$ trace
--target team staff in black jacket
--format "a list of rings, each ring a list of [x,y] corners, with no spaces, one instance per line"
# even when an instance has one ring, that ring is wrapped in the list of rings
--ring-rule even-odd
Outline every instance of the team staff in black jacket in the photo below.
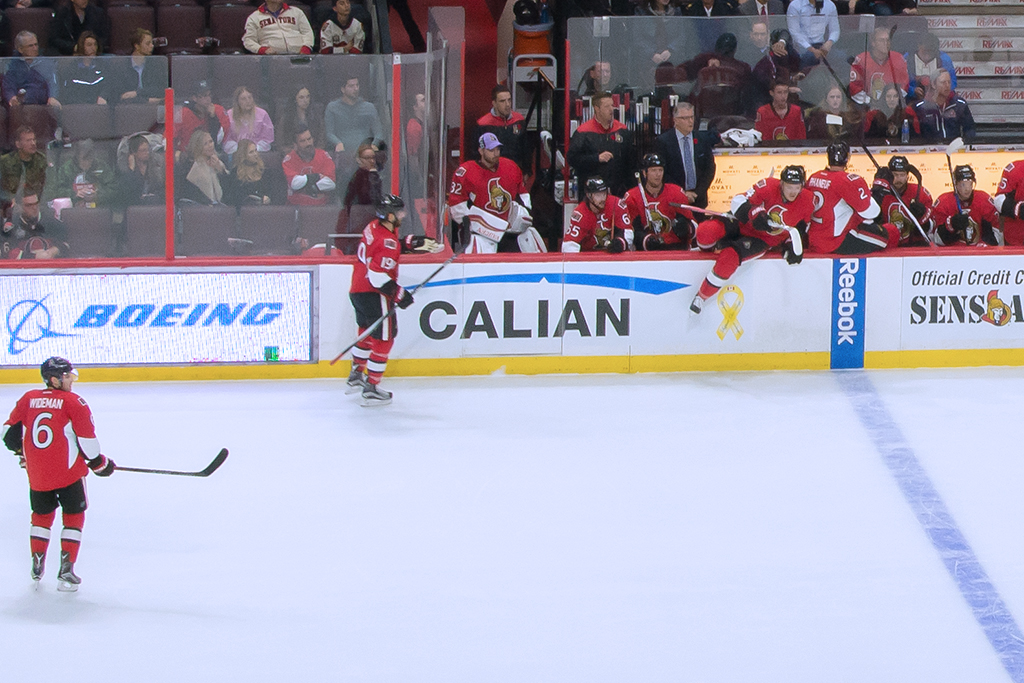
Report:
[[[580,125],[571,138],[568,154],[568,162],[577,174],[580,187],[585,187],[588,179],[592,177],[600,177],[604,179],[613,195],[622,196],[628,188],[634,186],[634,159],[632,133],[621,123],[614,119],[613,96],[605,91],[592,96],[594,117]]]

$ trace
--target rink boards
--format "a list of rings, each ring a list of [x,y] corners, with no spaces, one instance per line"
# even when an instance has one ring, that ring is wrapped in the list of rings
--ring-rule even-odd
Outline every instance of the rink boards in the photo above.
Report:
[[[706,260],[581,258],[524,260],[514,262],[456,261],[416,294],[414,305],[398,314],[399,330],[387,372],[392,376],[677,371],[1024,365],[1024,254],[967,255],[833,259],[809,258],[796,267],[774,258],[746,264],[697,317],[688,308],[712,261]],[[80,365],[96,366],[89,377],[108,380],[324,377],[347,374],[348,362],[328,364],[357,334],[348,294],[351,266],[345,263],[290,267],[141,269],[17,272],[1,275],[0,304],[6,323],[0,357],[2,381],[34,381],[37,364],[50,355],[64,355]],[[409,262],[402,265],[400,282],[408,287],[426,278],[438,264]]]

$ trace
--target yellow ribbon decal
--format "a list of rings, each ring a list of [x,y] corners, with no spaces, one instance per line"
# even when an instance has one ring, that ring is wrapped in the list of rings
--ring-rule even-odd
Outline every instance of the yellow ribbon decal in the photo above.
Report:
[[[722,341],[730,330],[737,340],[742,336],[744,331],[738,320],[738,315],[744,303],[744,297],[742,291],[736,285],[727,285],[718,292],[717,299],[717,304],[723,315],[723,321],[716,333]],[[726,296],[730,294],[734,296],[731,303],[726,301]]]

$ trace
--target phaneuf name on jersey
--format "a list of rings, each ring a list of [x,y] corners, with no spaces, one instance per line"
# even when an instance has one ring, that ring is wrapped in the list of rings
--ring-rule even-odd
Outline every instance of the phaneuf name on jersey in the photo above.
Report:
[[[436,340],[448,339],[461,329],[460,339],[470,339],[476,333],[491,339],[534,338],[561,337],[572,331],[583,337],[605,337],[611,329],[619,336],[629,336],[630,320],[630,299],[625,298],[618,300],[618,311],[608,299],[597,299],[593,315],[589,318],[577,299],[567,299],[558,317],[553,317],[549,300],[537,300],[535,313],[529,326],[517,327],[515,311],[516,301],[503,300],[499,326],[486,301],[473,301],[468,312],[463,318],[452,303],[443,300],[430,302],[423,307],[419,317],[420,329],[426,337]]]
[[[158,309],[156,304],[132,304],[121,307],[113,304],[93,304],[86,307],[74,324],[74,328],[101,328],[111,323],[114,328],[153,327],[179,327],[208,326],[218,323],[222,326],[229,326],[237,322],[244,326],[263,326],[271,323],[282,315],[284,304],[280,302],[261,302],[252,304],[244,303],[233,304],[219,303],[215,305],[207,303],[185,304],[165,304]]]
[[[64,400],[63,398],[42,397],[36,398],[30,399],[28,408],[33,409],[62,409]]]

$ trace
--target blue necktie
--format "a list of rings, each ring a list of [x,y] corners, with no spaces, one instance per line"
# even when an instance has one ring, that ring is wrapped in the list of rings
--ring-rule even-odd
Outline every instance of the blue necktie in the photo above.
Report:
[[[684,189],[689,191],[694,189],[696,185],[696,177],[693,156],[692,135],[686,135],[683,139],[683,162],[685,177],[685,185]]]

